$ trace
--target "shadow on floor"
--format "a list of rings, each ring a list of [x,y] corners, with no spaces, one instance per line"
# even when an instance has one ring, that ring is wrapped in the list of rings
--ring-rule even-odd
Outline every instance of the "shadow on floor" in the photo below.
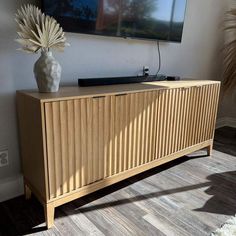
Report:
[[[212,196],[204,205],[204,206],[194,211],[198,211],[218,214],[229,215],[235,215],[236,209],[236,197],[235,199],[236,193],[235,191],[236,187],[236,171],[228,172],[218,174],[214,174],[207,177],[207,181],[204,183],[188,186],[160,191],[141,195],[130,198],[121,199],[114,201],[110,201],[109,203],[97,204],[93,206],[82,206],[87,203],[81,204],[80,200],[75,201],[76,208],[73,213],[84,213],[97,210],[102,209],[109,207],[114,207],[118,205],[122,205],[127,204],[131,202],[135,202],[142,201],[146,199],[158,198],[162,196],[165,196],[177,193],[184,192],[201,188],[205,187],[209,187],[205,192]],[[90,202],[95,200],[92,194],[89,198]],[[108,192],[108,194],[112,192]]]
[[[218,214],[231,215],[235,215],[236,211],[236,171],[230,171],[232,172],[227,172],[216,174],[211,175],[207,177],[207,178],[211,184],[210,184],[209,188],[205,191],[207,194],[212,196],[204,205],[204,206],[198,209],[195,209],[195,211],[199,211],[213,213]]]
[[[213,196],[205,203],[204,207],[194,210],[197,211],[208,212],[220,214],[231,215],[235,215],[236,203],[235,193],[236,185],[236,171],[210,175],[205,183],[188,186],[150,193],[130,198],[119,199],[119,200],[109,202],[105,204],[97,204],[94,206],[84,206],[88,203],[128,186],[132,183],[139,181],[160,172],[189,160],[189,157],[184,157],[169,163],[158,167],[116,184],[79,199],[71,203],[67,203],[73,208],[72,214],[82,213],[114,206],[126,204],[132,202],[141,201],[146,199],[157,198],[161,196],[187,191],[209,186],[205,193]],[[31,200],[27,201],[26,201],[23,196],[1,203],[0,204],[0,236],[13,235],[24,235],[44,231],[46,230],[44,216],[43,208],[39,202],[33,197]],[[55,213],[55,218],[66,216],[66,215],[59,206]],[[196,156],[192,156],[190,159],[204,157],[203,156]],[[54,228],[49,231],[56,234],[56,228]]]

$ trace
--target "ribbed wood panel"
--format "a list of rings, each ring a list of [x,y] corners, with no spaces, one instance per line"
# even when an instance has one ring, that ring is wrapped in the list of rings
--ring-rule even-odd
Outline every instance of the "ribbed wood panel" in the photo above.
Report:
[[[109,135],[108,130],[110,122],[110,97],[105,98],[93,98],[47,103],[45,105],[45,109],[47,136],[48,174],[49,172],[49,191],[50,199],[54,198],[104,178],[109,175],[107,173]]]
[[[168,89],[110,96],[78,99],[45,103],[46,132],[48,164],[49,186],[49,198],[52,199],[100,180],[161,158],[165,158],[169,155],[205,141],[213,138],[219,92],[220,85],[216,84],[202,86],[183,88]]]
[[[161,158],[189,147],[213,138],[216,116],[220,85],[216,84],[214,85],[210,85],[195,87],[157,91],[157,99],[155,107],[157,115],[155,115],[157,122],[156,131],[156,145],[155,158]]]
[[[106,176],[114,175],[149,162],[154,159],[156,130],[154,127],[155,118],[154,114],[156,110],[155,107],[155,103],[157,95],[157,91],[153,92],[135,93],[132,94],[116,96],[111,96],[110,115],[111,119],[105,123],[110,127],[109,138],[109,144],[105,144],[105,153],[108,153],[108,163],[106,163],[107,167]]]

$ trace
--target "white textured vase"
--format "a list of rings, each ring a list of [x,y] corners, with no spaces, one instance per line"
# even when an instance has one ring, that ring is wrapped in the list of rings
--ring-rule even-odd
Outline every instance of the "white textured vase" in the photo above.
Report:
[[[36,62],[34,66],[34,73],[37,83],[39,91],[40,92],[57,92],[59,88],[59,85],[61,77],[61,67],[60,65],[55,59],[52,55],[52,52],[48,51],[50,52],[42,52],[40,57]]]

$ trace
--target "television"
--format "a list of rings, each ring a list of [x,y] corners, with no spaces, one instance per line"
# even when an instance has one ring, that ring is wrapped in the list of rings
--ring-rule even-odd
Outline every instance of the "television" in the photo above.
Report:
[[[43,11],[47,14],[54,17],[61,25],[66,32],[74,32],[86,34],[110,36],[116,37],[146,39],[166,41],[181,42],[183,30],[186,5],[187,0],[42,0]]]

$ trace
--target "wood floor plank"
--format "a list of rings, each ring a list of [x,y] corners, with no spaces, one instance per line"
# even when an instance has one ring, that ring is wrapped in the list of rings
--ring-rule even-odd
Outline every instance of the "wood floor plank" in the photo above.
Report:
[[[127,219],[125,219],[119,214],[118,213],[114,208],[110,207],[109,208],[109,203],[107,203],[107,207],[103,209],[95,210],[84,212],[82,207],[81,211],[85,214],[85,215],[97,228],[106,235],[119,235],[117,236],[126,235],[132,235],[134,234],[133,230],[129,227],[129,220],[127,223]],[[101,203],[101,202],[99,198],[96,202]],[[91,203],[88,205],[93,206],[94,204],[95,203]]]
[[[64,211],[67,215],[79,228],[82,233],[82,235],[91,235],[104,236],[104,234],[88,219],[84,214],[80,213],[80,211],[75,208],[73,204],[67,204],[61,207],[62,211]]]
[[[83,235],[83,232],[70,217],[66,217],[68,216],[61,210],[63,209],[57,209],[56,214],[56,218],[54,224],[55,225],[54,228],[58,229],[58,230],[61,234],[62,235],[67,235],[72,236]]]
[[[160,215],[151,215],[149,214],[145,216],[144,219],[155,227],[156,227],[162,232],[166,235],[169,236],[185,236],[190,235],[186,231],[176,226],[175,224],[164,217]]]
[[[161,236],[165,236],[161,232],[143,219],[143,216],[146,215],[146,212],[133,203],[131,200],[129,202],[129,194],[127,197],[126,191],[121,191],[120,194],[115,194],[113,198],[110,198],[110,200],[121,202],[124,200],[128,199],[128,201],[125,201],[125,207],[120,207],[120,205],[112,206],[129,221],[129,225],[134,229],[135,235],[145,235],[147,231],[150,235],[157,236],[155,235]],[[136,223],[139,222],[139,224]]]

